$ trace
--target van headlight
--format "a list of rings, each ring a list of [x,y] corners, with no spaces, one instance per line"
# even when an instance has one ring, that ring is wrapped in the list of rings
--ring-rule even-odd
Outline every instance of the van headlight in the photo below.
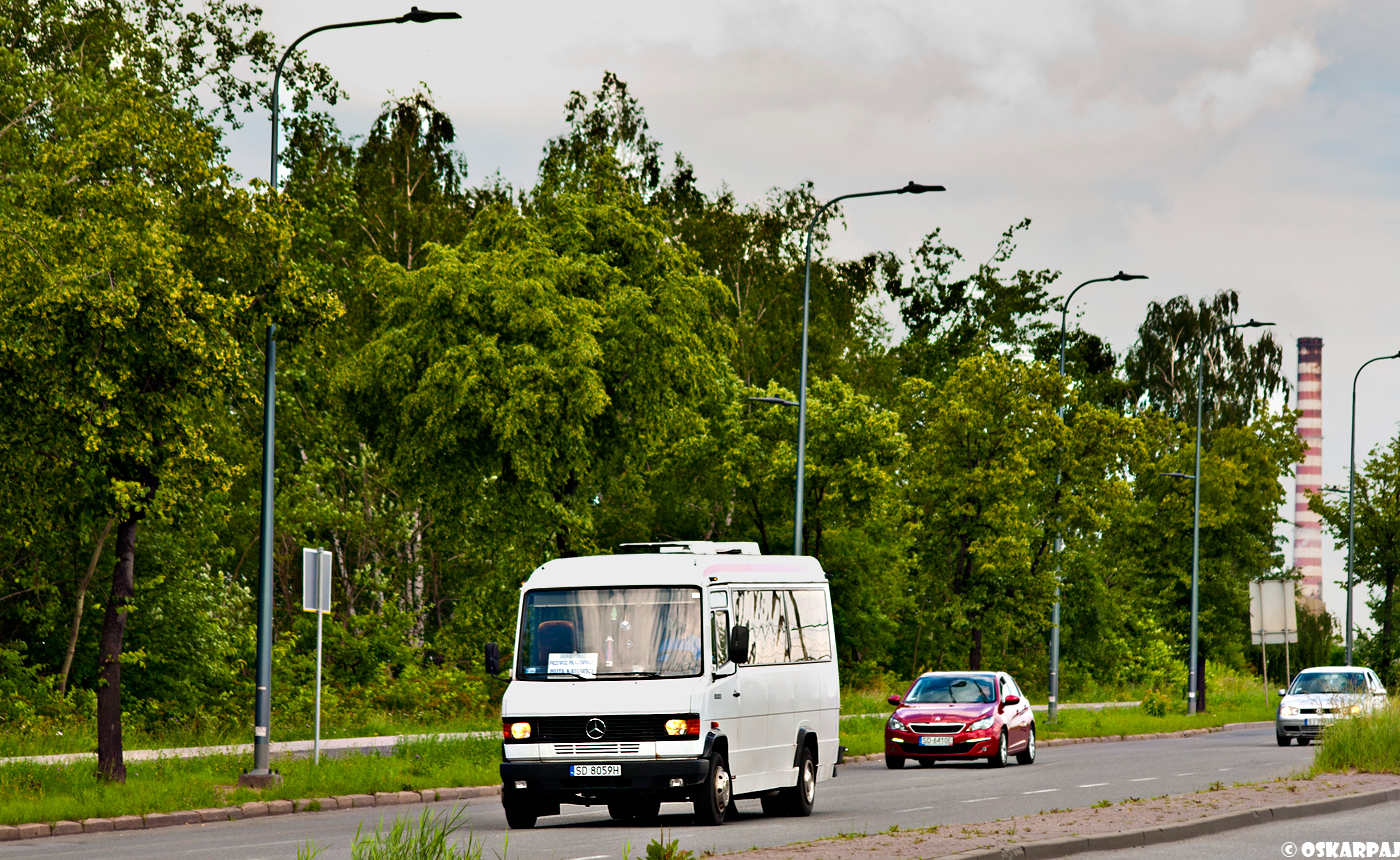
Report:
[[[987,729],[991,727],[994,717],[990,714],[968,725],[965,731],[978,731]]]
[[[513,722],[508,725],[508,733],[510,737],[515,740],[524,740],[531,737],[531,724],[528,722],[521,721],[519,722]]]
[[[910,731],[904,723],[892,715],[888,722],[888,727],[893,730],[906,733]]]
[[[700,733],[700,721],[698,716],[671,718],[665,722],[664,727],[665,732],[668,736],[698,738]]]

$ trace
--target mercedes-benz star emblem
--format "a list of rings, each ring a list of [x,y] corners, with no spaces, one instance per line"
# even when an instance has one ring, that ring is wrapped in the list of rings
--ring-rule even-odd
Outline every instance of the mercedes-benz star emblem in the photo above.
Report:
[[[606,731],[606,724],[601,718],[592,718],[586,723],[585,732],[590,739],[599,740],[603,737]]]

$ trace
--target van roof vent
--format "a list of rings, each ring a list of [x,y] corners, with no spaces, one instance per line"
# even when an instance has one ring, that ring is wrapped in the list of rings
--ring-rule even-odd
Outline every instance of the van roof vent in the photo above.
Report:
[[[705,555],[762,555],[757,542],[675,541],[670,542],[626,543],[619,546],[619,554],[682,554]]]

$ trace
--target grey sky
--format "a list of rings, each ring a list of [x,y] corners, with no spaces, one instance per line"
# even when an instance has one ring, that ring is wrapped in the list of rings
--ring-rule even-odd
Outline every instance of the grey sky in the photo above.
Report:
[[[728,183],[743,200],[811,178],[822,195],[897,186],[910,179],[946,184],[948,194],[852,202],[835,251],[908,250],[935,226],[973,261],[989,255],[1001,230],[1024,216],[1035,220],[1013,263],[1062,270],[1064,287],[1122,269],[1151,276],[1150,281],[1090,287],[1080,294],[1083,324],[1124,350],[1148,300],[1233,287],[1241,293],[1241,316],[1277,321],[1291,371],[1298,336],[1324,337],[1324,477],[1345,486],[1351,374],[1367,358],[1400,350],[1400,243],[1400,52],[1400,6],[1378,0],[1232,0],[952,2],[544,2],[497,4],[420,0],[425,8],[460,11],[465,20],[318,34],[304,44],[310,56],[328,66],[351,96],[332,110],[346,134],[363,134],[390,91],[405,94],[424,81],[453,120],[474,182],[498,170],[515,185],[529,185],[542,144],[562,128],[562,105],[570,90],[593,91],[606,68],[619,74],[642,100],[655,137],[693,162],[704,188]],[[307,0],[268,5],[264,24],[285,42],[321,23],[402,14],[410,3]],[[1400,417],[1399,362],[1371,366],[1362,381],[1357,437],[1361,453],[1395,434]],[[266,118],[252,117],[231,139],[233,163],[246,177],[267,175]],[[1328,582],[1345,575],[1341,553],[1324,556]],[[1340,589],[1328,586],[1328,603],[1341,615]]]

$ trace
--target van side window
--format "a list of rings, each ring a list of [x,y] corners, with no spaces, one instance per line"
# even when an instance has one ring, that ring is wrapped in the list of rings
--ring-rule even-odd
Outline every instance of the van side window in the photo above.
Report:
[[[829,660],[831,656],[830,628],[827,616],[825,594],[815,590],[794,590],[786,593],[791,603],[791,636],[792,640],[791,659],[795,661],[812,661]]]
[[[830,628],[824,592],[816,590],[764,590],[734,591],[735,624],[749,626],[750,665],[777,664],[827,660],[831,658]]]

